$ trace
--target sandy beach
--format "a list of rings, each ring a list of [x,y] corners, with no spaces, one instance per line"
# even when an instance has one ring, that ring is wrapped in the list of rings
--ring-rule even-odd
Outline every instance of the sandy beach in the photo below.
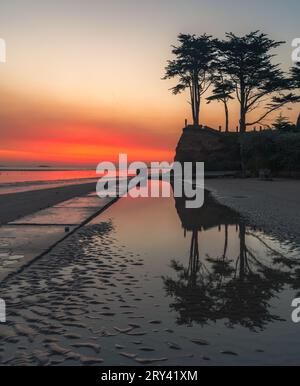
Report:
[[[46,208],[51,207],[69,199],[86,194],[95,190],[95,182],[91,183],[84,183],[80,185],[68,185],[66,186],[39,190],[35,190],[10,194],[6,194],[0,195],[0,205],[1,209],[0,216],[0,225],[2,225],[20,218]]]
[[[287,240],[295,242],[299,242],[300,238],[299,220],[300,206],[300,180],[288,180],[260,181],[256,179],[210,179],[206,181],[206,188],[213,193],[219,202],[238,211],[252,223],[263,228],[267,232],[272,234],[282,240]]]

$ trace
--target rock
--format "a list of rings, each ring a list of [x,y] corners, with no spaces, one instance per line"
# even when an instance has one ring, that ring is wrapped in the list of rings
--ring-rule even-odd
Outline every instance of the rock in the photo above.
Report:
[[[233,171],[240,170],[240,150],[237,133],[231,133],[225,134],[209,128],[195,128],[191,126],[184,129],[183,133],[179,141],[176,151],[175,161],[184,162],[205,162],[205,169],[208,171]]]

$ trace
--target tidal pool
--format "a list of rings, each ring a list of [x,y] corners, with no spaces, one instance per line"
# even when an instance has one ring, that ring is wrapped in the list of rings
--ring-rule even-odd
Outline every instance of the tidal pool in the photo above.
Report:
[[[0,364],[5,365],[213,365],[270,365],[299,364],[300,324],[294,324],[291,319],[293,299],[299,296],[300,284],[299,249],[287,243],[283,245],[273,238],[265,234],[253,224],[249,224],[237,213],[215,202],[207,193],[204,207],[200,209],[186,209],[182,199],[142,199],[122,198],[108,210],[33,264],[1,285],[0,297],[6,301],[8,323],[0,325]]]

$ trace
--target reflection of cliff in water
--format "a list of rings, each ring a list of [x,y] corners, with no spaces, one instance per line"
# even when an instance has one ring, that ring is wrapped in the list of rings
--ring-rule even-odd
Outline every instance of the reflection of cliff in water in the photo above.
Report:
[[[175,277],[163,277],[166,294],[174,299],[171,308],[178,312],[178,324],[190,324],[195,322],[203,325],[223,319],[228,326],[242,325],[252,330],[264,329],[268,323],[280,319],[271,309],[271,300],[282,291],[285,285],[289,285],[294,289],[300,289],[300,275],[299,262],[295,259],[291,259],[283,256],[272,248],[255,229],[247,226],[239,214],[219,204],[206,191],[205,207],[197,209],[185,209],[185,199],[181,198],[175,199],[176,209],[186,236],[191,235],[189,261],[187,265],[172,260],[171,265],[175,272]],[[201,257],[201,237],[205,237],[205,231],[218,227],[221,237],[216,239],[216,243],[222,242],[222,253],[218,256],[211,256]],[[230,231],[236,233],[239,240],[239,251],[238,256],[228,256],[228,240]],[[257,242],[266,252],[268,258],[261,261],[256,250],[248,246],[249,237],[255,238]]]

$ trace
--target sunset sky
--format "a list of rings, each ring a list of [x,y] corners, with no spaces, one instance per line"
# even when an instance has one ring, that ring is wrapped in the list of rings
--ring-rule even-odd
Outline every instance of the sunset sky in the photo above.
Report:
[[[0,38],[5,39],[7,46],[7,64],[0,64],[0,165],[35,165],[44,164],[66,166],[93,166],[103,160],[115,160],[120,152],[127,152],[132,160],[173,160],[174,152],[185,118],[191,118],[186,95],[172,96],[168,90],[174,83],[161,80],[166,62],[170,57],[170,46],[176,42],[176,37],[179,32],[201,34],[205,32],[221,39],[226,31],[242,34],[259,29],[269,34],[276,40],[286,40],[287,44],[278,50],[278,60],[287,70],[291,65],[291,41],[300,35],[299,25],[300,7],[299,0],[276,1],[272,0],[128,0],[0,0]],[[203,107],[201,122],[211,127],[224,126],[223,109],[221,105],[213,104]],[[237,105],[231,104],[231,128],[238,124]],[[298,114],[299,106],[294,106],[289,115],[293,121]]]

